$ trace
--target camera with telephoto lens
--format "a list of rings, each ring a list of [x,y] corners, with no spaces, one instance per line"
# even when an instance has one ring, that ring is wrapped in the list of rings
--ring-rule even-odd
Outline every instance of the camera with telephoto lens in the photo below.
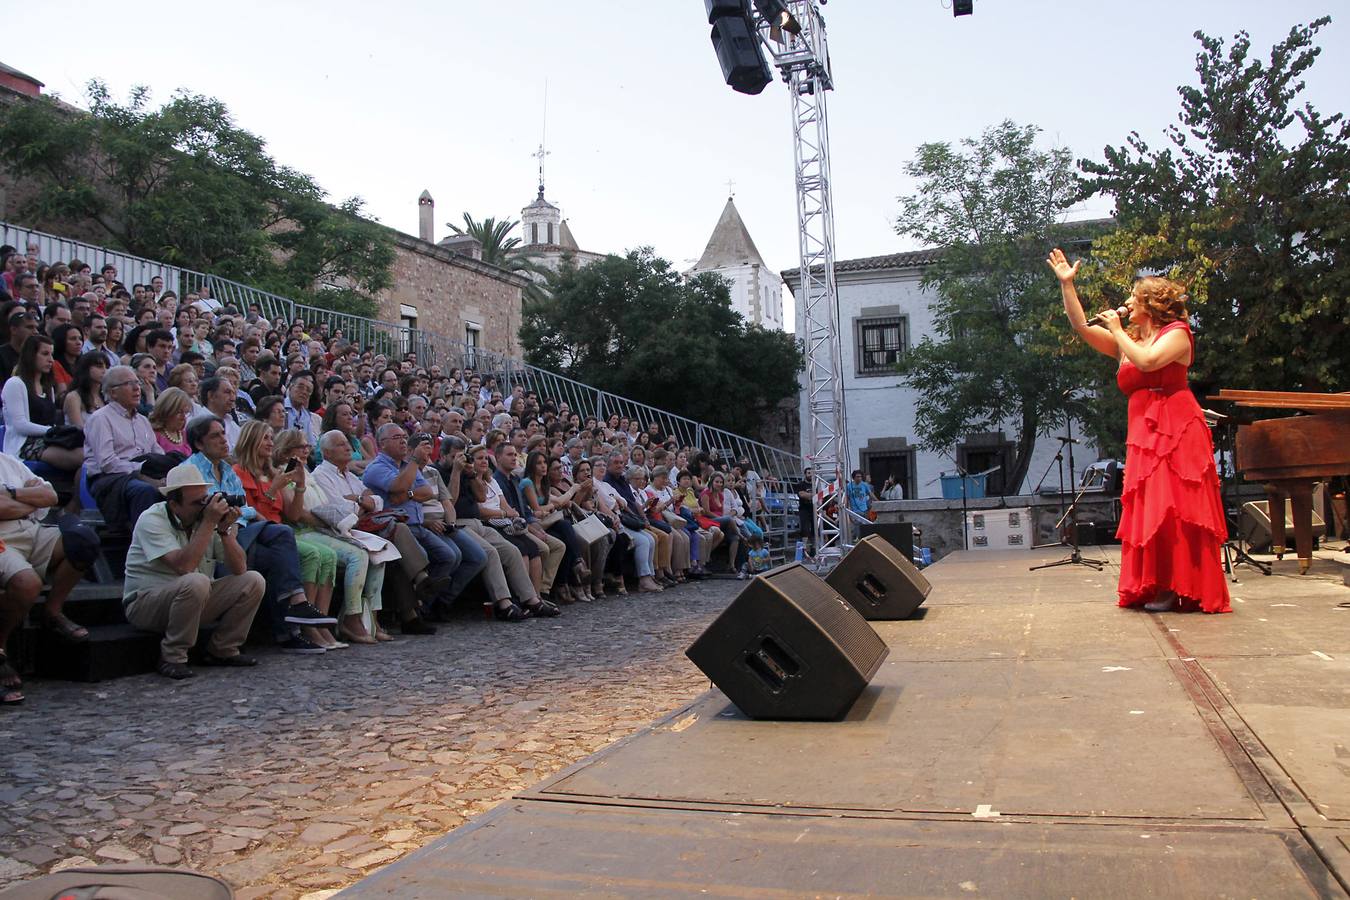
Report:
[[[217,492],[212,499],[216,496],[222,497],[230,507],[237,508],[242,508],[245,504],[245,497],[240,495],[230,495],[223,492]]]

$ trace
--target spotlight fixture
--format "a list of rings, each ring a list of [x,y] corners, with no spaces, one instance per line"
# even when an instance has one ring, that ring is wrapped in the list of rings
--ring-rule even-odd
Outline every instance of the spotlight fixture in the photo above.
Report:
[[[953,0],[952,6],[954,17],[973,15],[973,4],[974,0]]]
[[[780,29],[796,36],[800,35],[802,30],[800,25],[788,9],[782,0],[754,0],[754,4],[762,17],[767,22],[774,28]]]

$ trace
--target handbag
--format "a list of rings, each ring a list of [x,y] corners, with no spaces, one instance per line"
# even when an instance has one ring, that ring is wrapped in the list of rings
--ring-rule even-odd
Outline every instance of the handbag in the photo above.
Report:
[[[380,510],[361,517],[353,528],[375,534],[386,539],[391,537],[396,524],[406,522],[407,516],[403,512],[392,510]]]
[[[622,527],[635,531],[642,531],[646,529],[648,524],[646,520],[625,508],[619,511],[619,516]]]
[[[604,538],[610,531],[609,527],[596,515],[592,514],[585,517],[574,525],[574,531],[588,545]]]
[[[70,450],[79,449],[84,446],[85,436],[82,428],[70,425],[51,426],[42,438],[46,445]]]

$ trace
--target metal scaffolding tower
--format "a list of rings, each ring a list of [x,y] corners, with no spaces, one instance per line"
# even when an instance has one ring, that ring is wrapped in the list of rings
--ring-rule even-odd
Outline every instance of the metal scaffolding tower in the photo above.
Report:
[[[819,568],[829,568],[841,557],[850,537],[846,495],[848,452],[837,295],[826,96],[833,86],[824,21],[817,0],[788,0],[785,5],[800,26],[800,34],[793,34],[758,16],[759,36],[791,91],[800,259],[801,287],[797,300],[806,356],[807,428],[807,460],[813,471],[816,561]]]

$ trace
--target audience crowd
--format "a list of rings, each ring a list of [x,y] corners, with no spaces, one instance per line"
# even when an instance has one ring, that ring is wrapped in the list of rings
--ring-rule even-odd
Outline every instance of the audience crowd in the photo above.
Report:
[[[69,641],[88,640],[88,630],[65,614],[64,603],[106,543],[127,542],[123,604],[129,623],[163,634],[158,672],[176,680],[195,675],[188,663],[202,625],[215,626],[194,664],[254,666],[241,649],[250,632],[268,631],[284,652],[310,654],[394,640],[387,628],[411,635],[431,634],[454,602],[471,597],[503,623],[558,616],[565,606],[635,593],[656,594],[708,573],[714,551],[725,550],[724,571],[743,576],[766,568],[764,512],[769,483],[745,460],[726,460],[670,438],[657,426],[614,415],[603,421],[487,372],[446,367],[357,345],[322,322],[268,320],[257,306],[237,310],[201,292],[178,296],[159,279],[125,287],[114,267],[40,260],[36,246],[0,249],[0,367],[4,368],[0,517],[0,701],[22,700],[20,677],[2,654],[6,641],[47,589],[37,619]],[[84,495],[98,509],[100,535],[91,530]]]

